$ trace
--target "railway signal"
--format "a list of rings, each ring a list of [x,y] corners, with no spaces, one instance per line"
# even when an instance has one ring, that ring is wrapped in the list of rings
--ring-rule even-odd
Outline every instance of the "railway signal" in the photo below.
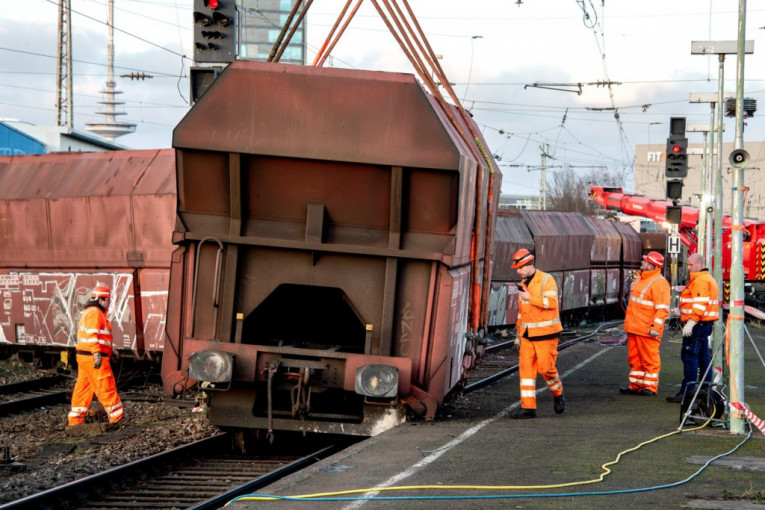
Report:
[[[682,179],[667,179],[666,186],[666,197],[674,201],[682,198],[682,189],[684,184]]]
[[[685,117],[674,117],[670,119],[670,135],[667,140],[665,164],[665,174],[667,178],[683,178],[687,176],[688,165],[687,158],[687,147],[688,141],[685,135]]]
[[[235,0],[194,0],[194,10],[193,14],[194,26],[194,60],[199,63],[229,63],[236,59],[236,11]]]

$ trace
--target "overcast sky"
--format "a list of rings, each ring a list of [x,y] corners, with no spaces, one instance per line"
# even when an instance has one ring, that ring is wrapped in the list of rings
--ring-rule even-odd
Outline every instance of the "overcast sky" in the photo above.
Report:
[[[567,165],[582,173],[603,167],[630,175],[636,144],[654,144],[663,151],[671,116],[686,116],[688,125],[709,123],[709,105],[689,104],[689,93],[717,91],[718,57],[691,55],[691,41],[735,41],[738,35],[738,0],[721,0],[409,0],[457,95],[479,124],[504,173],[504,193],[537,194],[542,150],[548,154],[549,172],[562,171]],[[134,149],[171,147],[173,128],[188,110],[189,68],[192,64],[192,0],[115,0],[115,74],[126,114],[119,119],[137,124],[136,133],[117,138],[116,142]],[[58,2],[54,0],[4,1],[0,35],[0,116],[40,125],[55,125]],[[107,0],[72,0],[74,128],[84,130],[85,123],[104,120],[95,114],[107,74]],[[414,72],[369,0],[366,1],[326,65],[383,71]],[[745,96],[756,99],[765,109],[765,4],[749,0],[746,16],[746,39],[754,41],[754,54],[746,58]],[[346,0],[315,0],[308,15],[308,61],[312,60]],[[744,141],[765,141],[764,111],[747,120]],[[725,62],[725,92],[735,92],[737,57],[729,54]],[[553,86],[562,90],[532,87],[533,83],[582,84],[580,95],[578,87]],[[734,140],[735,121],[727,118],[725,142]],[[135,71],[154,76],[142,81],[119,77]],[[703,141],[701,133],[690,133],[690,143]]]

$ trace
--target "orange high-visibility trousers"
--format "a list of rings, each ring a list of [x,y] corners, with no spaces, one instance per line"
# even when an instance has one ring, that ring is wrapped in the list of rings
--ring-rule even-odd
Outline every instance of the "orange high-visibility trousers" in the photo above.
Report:
[[[78,377],[73,392],[71,410],[68,416],[68,425],[71,426],[83,424],[94,395],[103,406],[108,416],[109,422],[114,423],[118,422],[123,416],[123,407],[116,388],[115,380],[108,357],[103,357],[101,366],[98,370],[93,367],[94,361],[92,356],[77,355],[78,371]]]
[[[659,375],[661,366],[659,349],[660,345],[660,339],[649,336],[645,336],[627,333],[628,345],[628,361],[630,366],[629,383],[629,388],[636,391],[646,389],[658,393]]]
[[[521,338],[519,361],[520,389],[521,393],[521,407],[527,409],[536,409],[536,383],[537,373],[543,377],[548,388],[553,396],[562,396],[562,386],[556,366],[558,351],[558,338],[536,341],[531,341],[525,338]]]

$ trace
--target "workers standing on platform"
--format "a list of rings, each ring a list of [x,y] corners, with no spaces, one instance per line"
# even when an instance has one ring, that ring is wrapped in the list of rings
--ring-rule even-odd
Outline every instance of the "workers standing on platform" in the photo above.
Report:
[[[709,337],[712,333],[714,321],[719,320],[719,296],[717,283],[707,269],[703,267],[703,257],[698,254],[692,254],[687,259],[687,263],[689,275],[689,283],[681,292],[679,303],[681,320],[684,324],[681,357],[684,369],[684,376],[679,392],[675,395],[666,398],[668,402],[681,403],[687,390],[693,392],[699,375],[703,377],[702,384],[710,384],[712,374],[708,367],[710,362]]]
[[[76,353],[78,368],[78,377],[73,391],[71,411],[68,416],[69,427],[83,424],[94,394],[105,409],[110,423],[116,424],[123,416],[123,406],[117,392],[115,380],[110,363],[110,356],[117,353],[113,349],[113,340],[110,321],[105,317],[111,302],[110,290],[106,286],[98,285],[93,289],[90,300],[85,304],[85,309],[79,319],[77,336]]]
[[[554,410],[557,415],[563,413],[566,407],[562,385],[556,366],[559,333],[562,329],[559,313],[557,286],[553,276],[535,269],[534,254],[525,248],[514,253],[512,268],[516,269],[522,280],[519,287],[518,296],[519,303],[518,307],[516,344],[520,349],[519,360],[521,408],[513,411],[511,417],[517,419],[536,418],[536,381],[537,373],[541,374],[554,398]]]
[[[658,393],[659,374],[661,366],[659,349],[665,322],[670,312],[670,285],[660,272],[665,258],[657,252],[653,251],[643,257],[638,278],[631,285],[624,325],[628,342],[628,361],[630,366],[629,386],[618,390],[623,394],[654,396]]]

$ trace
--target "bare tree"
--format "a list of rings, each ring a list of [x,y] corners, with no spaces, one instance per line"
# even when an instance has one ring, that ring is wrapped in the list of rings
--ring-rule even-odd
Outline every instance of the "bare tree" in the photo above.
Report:
[[[603,168],[592,169],[586,174],[577,174],[574,168],[567,166],[553,174],[552,182],[548,182],[548,189],[547,204],[549,210],[568,212],[577,212],[590,216],[595,215],[599,206],[589,197],[589,189],[591,185],[614,187],[622,186],[623,174],[616,170],[610,171],[604,164]]]

